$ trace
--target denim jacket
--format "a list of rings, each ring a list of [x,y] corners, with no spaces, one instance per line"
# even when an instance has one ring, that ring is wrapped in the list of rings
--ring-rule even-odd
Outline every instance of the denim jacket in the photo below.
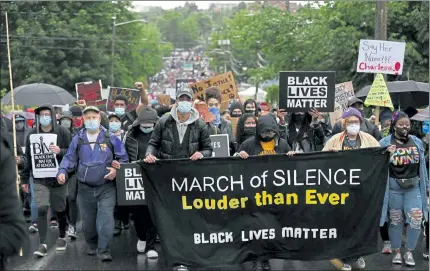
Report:
[[[422,141],[418,138],[414,136],[410,135],[410,137],[416,145],[418,149],[420,157],[420,166],[419,173],[420,181],[419,185],[423,209],[422,210],[426,221],[428,221],[428,213],[427,194],[426,196],[428,185],[428,175],[426,166],[425,155],[424,147]],[[386,189],[384,199],[382,212],[380,222],[380,226],[383,226],[387,219],[388,210],[389,192],[389,181],[391,177],[387,179]],[[391,135],[387,135],[389,136],[382,138],[380,142],[381,147],[389,147],[391,144]]]

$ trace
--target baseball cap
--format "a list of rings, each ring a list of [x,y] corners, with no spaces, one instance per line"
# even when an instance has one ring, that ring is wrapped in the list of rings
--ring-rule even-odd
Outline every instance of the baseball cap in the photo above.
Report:
[[[360,104],[364,104],[362,100],[356,97],[352,97],[352,98],[348,100],[348,107],[350,107],[354,104],[358,103]]]
[[[93,106],[88,106],[84,109],[83,109],[82,113],[84,114],[89,111],[94,111],[92,112],[100,113],[100,111],[97,107]]]
[[[188,88],[183,88],[183,89],[177,92],[176,97],[177,98],[179,98],[181,96],[186,95],[191,99],[195,98],[194,97],[192,90]]]

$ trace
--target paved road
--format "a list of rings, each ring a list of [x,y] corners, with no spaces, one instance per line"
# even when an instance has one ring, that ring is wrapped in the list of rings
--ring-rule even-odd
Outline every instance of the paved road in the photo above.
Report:
[[[62,252],[57,252],[52,248],[44,259],[37,259],[32,256],[32,252],[37,248],[38,242],[38,238],[37,234],[30,235],[28,242],[23,246],[23,257],[12,257],[8,264],[9,270],[155,270],[166,269],[161,254],[159,260],[153,260],[147,259],[145,255],[136,253],[136,237],[133,228],[124,232],[121,236],[114,239],[112,255],[114,260],[109,263],[102,263],[98,261],[96,257],[86,256],[85,252],[86,248],[82,237],[75,241],[70,241],[66,251]],[[408,268],[404,266],[395,266],[391,265],[391,256],[379,254],[370,255],[366,257],[366,270],[429,270],[429,262],[422,259],[422,253],[425,248],[425,241],[422,237],[415,253],[415,260],[417,265],[413,268]],[[288,261],[280,260],[271,260],[272,270],[335,270],[335,268],[325,261],[315,262]],[[58,230],[49,230],[48,246],[52,246],[58,235]],[[238,270],[249,269],[245,266],[225,266],[216,269],[223,270]],[[157,245],[158,251],[162,250]]]

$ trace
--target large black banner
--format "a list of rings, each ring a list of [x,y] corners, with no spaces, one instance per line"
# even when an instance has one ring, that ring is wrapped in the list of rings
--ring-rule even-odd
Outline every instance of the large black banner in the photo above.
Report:
[[[153,165],[142,164],[143,173],[148,177],[143,179],[147,195],[147,202],[157,227],[166,259],[166,264],[180,263],[194,266],[210,266],[239,263],[257,257],[264,259],[276,258],[296,260],[320,260],[361,256],[376,253],[379,234],[379,224],[388,170],[388,153],[384,154],[381,148],[332,153],[327,152],[323,153],[301,154],[290,158],[284,155],[251,157],[245,161],[239,158],[211,158],[193,162],[188,159],[182,160],[159,161]]]

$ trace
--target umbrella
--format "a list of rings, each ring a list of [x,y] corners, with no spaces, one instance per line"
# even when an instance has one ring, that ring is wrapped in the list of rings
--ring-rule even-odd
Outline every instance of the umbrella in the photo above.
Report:
[[[412,120],[421,121],[429,121],[430,112],[429,111],[429,107],[425,108],[427,109],[422,110],[411,118]]]
[[[387,82],[387,87],[391,97],[393,104],[397,107],[401,106],[406,107],[410,106],[411,107],[418,108],[427,106],[429,103],[429,94],[430,90],[429,83],[425,83],[412,81],[397,81],[393,82]],[[359,98],[362,97],[366,97],[370,91],[371,85],[359,89],[359,91],[354,95]]]
[[[38,105],[46,103],[53,104],[61,104],[59,105],[71,104],[75,102],[76,98],[72,96],[69,92],[64,89],[60,87],[48,84],[40,83],[36,83],[32,84],[24,85],[18,87],[14,89],[14,93],[15,105]],[[4,104],[11,104],[11,97],[9,91],[3,98],[1,102]]]

